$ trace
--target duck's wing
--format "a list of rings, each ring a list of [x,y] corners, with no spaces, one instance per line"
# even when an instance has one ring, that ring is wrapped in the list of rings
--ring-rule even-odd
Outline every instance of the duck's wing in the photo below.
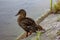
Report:
[[[29,18],[24,18],[21,22],[28,26],[32,25],[30,26],[35,25],[36,25],[35,21],[33,19]]]
[[[23,29],[29,32],[31,29],[34,33],[36,30],[36,26],[35,28],[36,24],[35,21],[33,19],[29,18],[26,18],[22,19],[21,23],[23,24],[21,24]]]

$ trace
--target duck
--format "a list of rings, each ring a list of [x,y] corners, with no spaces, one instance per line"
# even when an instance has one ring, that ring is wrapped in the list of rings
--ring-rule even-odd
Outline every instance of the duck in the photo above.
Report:
[[[36,31],[40,30],[38,31],[43,30],[45,29],[41,28],[43,27],[37,24],[36,23],[32,18],[26,16],[26,11],[24,9],[20,9],[16,15],[17,17],[18,15],[17,21],[18,25],[26,32],[26,37],[27,37],[33,33],[36,33]]]

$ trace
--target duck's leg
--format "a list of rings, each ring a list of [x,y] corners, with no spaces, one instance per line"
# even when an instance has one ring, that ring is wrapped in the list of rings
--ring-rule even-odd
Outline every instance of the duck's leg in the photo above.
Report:
[[[32,34],[31,30],[30,32],[26,32],[26,37],[30,36]]]
[[[27,34],[30,35],[34,32],[31,31]]]
[[[26,33],[26,37],[28,37],[29,36],[27,31]]]

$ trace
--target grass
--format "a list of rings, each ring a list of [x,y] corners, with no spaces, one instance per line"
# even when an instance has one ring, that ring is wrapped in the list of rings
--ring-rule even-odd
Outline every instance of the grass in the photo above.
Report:
[[[37,40],[39,40],[40,36],[41,36],[42,32],[38,31],[37,32],[36,36],[37,34],[36,39]]]
[[[60,10],[60,0],[58,0],[54,5],[54,7],[55,11]]]
[[[52,0],[50,0],[50,9],[52,12]]]

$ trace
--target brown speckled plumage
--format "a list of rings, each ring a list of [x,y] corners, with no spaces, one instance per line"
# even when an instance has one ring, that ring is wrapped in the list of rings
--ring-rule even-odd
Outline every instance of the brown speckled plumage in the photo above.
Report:
[[[18,15],[18,17],[17,21],[20,27],[22,27],[27,33],[28,34],[26,35],[27,37],[29,32],[30,34],[37,31],[38,30],[43,30],[43,28],[39,25],[36,24],[34,20],[28,17],[26,17],[26,11],[23,9],[19,10],[19,11],[16,16]]]

